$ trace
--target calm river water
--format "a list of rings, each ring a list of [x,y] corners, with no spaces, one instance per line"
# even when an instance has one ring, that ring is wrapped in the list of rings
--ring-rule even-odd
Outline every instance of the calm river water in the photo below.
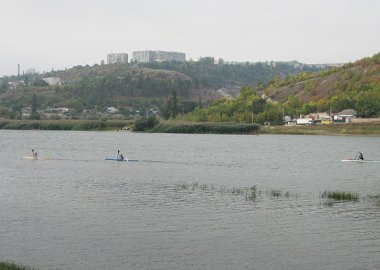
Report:
[[[112,132],[0,131],[0,261],[11,261],[44,270],[57,269],[233,269],[380,269],[380,198],[373,198],[380,193],[380,163],[346,163],[339,160],[345,157],[352,157],[360,150],[365,158],[380,160],[380,137],[267,135],[255,136],[212,135],[147,134]],[[327,203],[320,195],[326,191],[358,192],[360,201]],[[136,163],[105,161],[104,157],[115,156],[118,149],[128,158],[141,160]],[[34,161],[20,158],[30,155],[32,147],[42,156],[51,159]],[[256,185],[256,199],[248,196]]]

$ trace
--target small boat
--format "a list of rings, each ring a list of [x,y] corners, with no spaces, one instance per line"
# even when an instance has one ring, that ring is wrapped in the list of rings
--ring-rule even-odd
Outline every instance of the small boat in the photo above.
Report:
[[[39,157],[27,156],[23,156],[22,159],[33,160],[39,160]]]
[[[52,158],[48,157],[39,157],[27,156],[23,156],[22,159],[31,160],[49,160]]]
[[[105,159],[105,160],[114,161],[120,161],[133,162],[137,162],[140,160],[125,159],[118,158],[114,157],[108,157],[106,158]]]
[[[379,163],[380,161],[380,160],[369,160],[353,159],[343,159],[340,161],[345,162],[351,162],[366,163]]]

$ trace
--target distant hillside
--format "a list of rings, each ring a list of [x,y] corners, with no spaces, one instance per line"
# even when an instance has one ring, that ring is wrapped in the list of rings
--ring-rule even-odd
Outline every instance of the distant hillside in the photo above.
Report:
[[[319,70],[323,67],[301,64],[296,62],[282,63],[275,62],[259,63],[227,64],[220,60],[217,64],[212,58],[203,58],[195,62],[190,61],[185,63],[171,62],[140,64],[133,63],[129,64],[96,65],[92,66],[77,66],[66,70],[54,71],[43,74],[28,74],[20,76],[0,78],[0,109],[18,111],[23,107],[30,106],[33,93],[38,96],[38,108],[55,107],[70,107],[80,111],[97,107],[103,108],[109,106],[144,110],[153,107],[159,109],[163,107],[169,96],[175,93],[178,98],[179,106],[183,112],[193,109],[199,102],[206,103],[222,97],[237,96],[243,86],[249,85],[253,86],[266,84],[275,77],[282,78],[301,72],[307,72]],[[49,77],[59,78],[61,85],[49,85],[43,80]]]
[[[295,97],[302,102],[317,101],[323,98],[329,98],[335,95],[351,96],[364,91],[372,91],[370,90],[380,91],[379,87],[380,77],[380,53],[371,57],[362,59],[354,63],[349,63],[340,67],[317,73],[301,73],[283,80],[272,80],[267,90],[270,98],[279,101],[284,101],[291,95]]]
[[[276,77],[281,78],[303,72],[314,72],[330,68],[330,66],[324,65],[308,65],[299,63],[295,61],[291,62],[282,62],[230,63],[226,63],[220,59],[217,64],[213,57],[205,57],[195,62],[175,62],[153,63],[140,63],[139,66],[154,69],[162,69],[175,71],[186,75],[192,78],[195,85],[202,85],[216,90],[221,89],[225,90],[233,96],[238,96],[241,88],[245,86],[255,86],[260,84],[265,85],[272,79]]]
[[[357,112],[357,116],[367,118],[380,116],[380,53],[372,57],[363,59],[343,66],[316,73],[302,73],[282,79],[276,78],[270,81],[268,86],[250,87],[243,87],[238,98],[215,100],[211,106],[193,111],[194,112],[179,116],[182,120],[191,121],[201,121],[220,122],[233,121],[241,123],[261,123],[270,122],[276,124],[281,124],[285,115],[295,118],[303,114],[319,112],[329,112],[336,113],[346,109],[353,109]]]

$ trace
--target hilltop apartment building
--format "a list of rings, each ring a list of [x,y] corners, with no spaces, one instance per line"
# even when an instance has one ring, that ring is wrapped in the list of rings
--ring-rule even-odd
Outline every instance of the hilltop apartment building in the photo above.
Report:
[[[112,54],[107,54],[107,64],[122,63],[128,63],[128,54],[126,53],[110,53]]]
[[[151,62],[161,62],[168,61],[168,62],[172,61],[185,62],[186,58],[185,53],[178,52],[158,51],[136,51],[132,53],[133,57],[133,61],[140,62],[146,62],[144,63]]]

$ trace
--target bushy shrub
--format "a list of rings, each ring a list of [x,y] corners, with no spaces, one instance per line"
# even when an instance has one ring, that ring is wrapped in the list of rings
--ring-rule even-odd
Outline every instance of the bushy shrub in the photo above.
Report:
[[[171,133],[202,133],[225,134],[247,134],[258,133],[260,129],[260,125],[256,124],[246,124],[224,123],[211,123],[207,122],[203,123],[185,122],[177,123],[172,123],[168,123],[160,124],[155,126],[153,130],[154,132]]]
[[[157,118],[153,115],[152,115],[148,117],[143,117],[136,120],[134,124],[134,131],[145,131],[153,129],[159,122]]]

